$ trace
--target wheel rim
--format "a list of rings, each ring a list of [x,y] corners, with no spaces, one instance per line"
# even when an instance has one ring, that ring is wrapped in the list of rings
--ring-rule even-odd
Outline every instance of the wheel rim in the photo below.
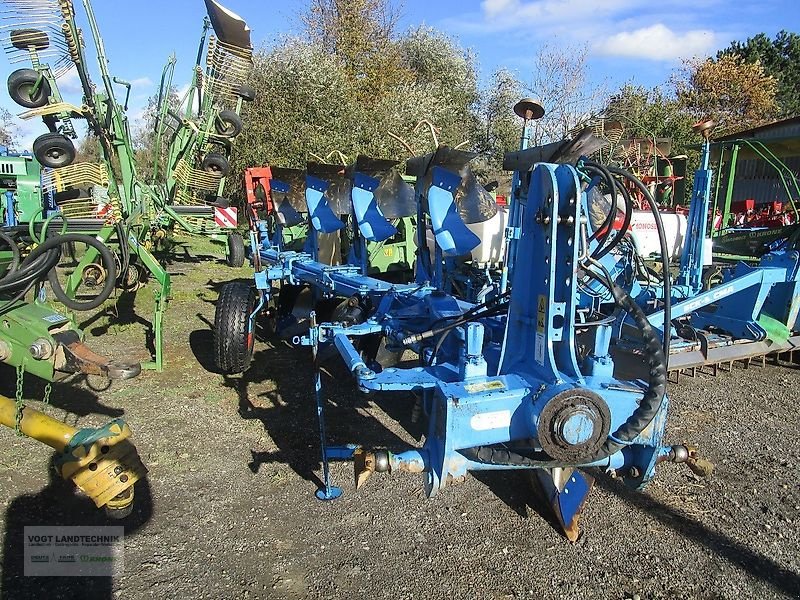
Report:
[[[54,165],[61,166],[67,162],[68,153],[61,148],[54,147],[46,150],[44,154],[47,159]]]
[[[18,93],[21,97],[26,99],[31,102],[37,102],[41,100],[42,94],[42,90],[41,86],[35,95],[33,94],[34,84],[32,83],[21,84],[17,89]]]

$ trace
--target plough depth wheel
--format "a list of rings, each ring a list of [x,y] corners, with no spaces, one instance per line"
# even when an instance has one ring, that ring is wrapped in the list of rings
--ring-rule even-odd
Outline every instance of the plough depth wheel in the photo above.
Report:
[[[249,367],[253,353],[255,332],[254,319],[250,319],[255,309],[257,300],[256,289],[249,283],[237,281],[226,284],[222,289],[216,308],[214,334],[214,363],[221,372],[229,374],[242,373]]]

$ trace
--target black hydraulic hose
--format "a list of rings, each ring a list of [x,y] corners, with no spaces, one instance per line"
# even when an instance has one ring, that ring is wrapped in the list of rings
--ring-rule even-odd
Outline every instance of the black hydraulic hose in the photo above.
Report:
[[[602,231],[605,237],[608,236],[616,215],[615,180],[609,171],[602,165],[595,163],[589,163],[588,161],[583,164],[589,172],[598,175],[605,180],[606,186],[613,198],[613,205],[601,224],[590,236],[589,241],[596,240]]]
[[[608,286],[617,304],[632,316],[640,330],[644,343],[644,353],[648,367],[648,386],[638,406],[624,424],[608,437],[600,451],[592,460],[599,460],[614,454],[638,436],[657,414],[661,407],[666,390],[667,376],[667,363],[658,334],[648,320],[644,312],[626,292],[611,281],[604,281],[605,277],[586,269],[586,274]]]
[[[626,188],[615,179],[610,170],[603,165],[590,161],[585,161],[585,165],[590,170],[601,174],[608,182],[612,199],[612,205],[601,227],[592,233],[590,240],[595,238],[601,230],[604,236],[591,256],[595,259],[600,259],[618,245],[626,235],[633,216],[633,206],[631,197]],[[621,227],[616,232],[611,242],[606,243],[613,231],[613,224],[616,218],[617,210],[616,198],[618,193],[622,196],[625,203],[625,211]]]
[[[4,241],[10,248],[12,255],[12,260],[5,274],[8,275],[16,271],[19,266],[21,254],[16,242],[8,235],[0,230],[0,240]]]
[[[614,206],[610,214],[616,215],[616,192],[618,191],[622,197],[625,204],[625,211],[622,224],[618,230],[616,230],[614,239],[608,243],[606,242],[613,229],[609,229],[604,238],[593,254],[593,258],[600,259],[621,243],[627,234],[632,220],[633,212],[633,203],[629,192],[620,182],[615,179],[615,191],[614,195],[615,201]]]
[[[125,281],[130,265],[130,249],[128,239],[126,234],[125,227],[122,222],[117,222],[115,226],[115,231],[117,236],[120,249],[120,271],[117,275],[117,278],[121,281]]]
[[[508,449],[490,446],[479,446],[475,447],[462,449],[458,451],[469,460],[486,464],[523,466],[534,468],[545,468],[557,466],[560,462],[551,460],[549,461],[536,460]]]
[[[0,282],[0,294],[15,293],[24,288],[28,289],[34,284],[46,279],[48,271],[56,265],[60,257],[60,248],[50,247],[40,250],[41,246],[36,248],[22,261],[14,272],[6,274]]]
[[[507,307],[507,303],[499,304],[500,301],[510,296],[511,290],[505,292],[471,308],[463,313],[439,318],[431,324],[428,330],[408,337],[408,344],[430,337],[448,330],[453,327],[469,321],[474,316],[482,317],[487,316],[487,309],[494,311],[497,306]],[[448,321],[454,321],[444,327],[436,327],[441,323]]]
[[[55,267],[48,272],[48,278],[54,295],[60,302],[72,310],[81,311],[90,310],[98,307],[109,298],[116,285],[116,268],[113,255],[107,246],[95,238],[84,234],[69,233],[51,238],[45,241],[40,247],[52,244],[60,248],[63,243],[78,242],[87,244],[97,250],[106,273],[103,287],[98,295],[87,301],[83,302],[70,298],[65,292],[61,285]]]
[[[663,345],[663,352],[666,364],[668,365],[671,334],[671,286],[670,263],[666,236],[662,219],[655,200],[647,187],[636,177],[625,170],[614,167],[608,167],[611,172],[622,176],[631,181],[646,199],[654,217],[659,238],[663,274],[664,314]]]
[[[456,327],[478,319],[495,316],[502,314],[508,310],[508,302],[487,310],[467,316],[468,312],[464,314],[462,319],[439,329],[433,331],[432,335],[436,335],[436,333],[441,333],[428,360],[428,366],[432,366],[446,338]]]
[[[403,345],[409,345],[448,331],[471,321],[491,316],[495,316],[504,312],[508,309],[509,302],[505,302],[496,306],[477,312],[469,311],[461,315],[457,315],[457,320],[437,328],[432,328],[420,333],[413,334],[407,337],[403,341]],[[437,323],[442,321],[441,318]]]
[[[5,314],[11,310],[18,301],[23,299],[32,287],[46,278],[47,274],[58,262],[60,258],[60,248],[52,248],[41,250],[37,248],[21,262],[19,262],[20,250],[16,243],[8,236],[2,234],[7,242],[11,243],[12,255],[18,263],[14,269],[5,273],[0,283],[0,294],[5,295],[11,294],[0,307],[0,315]]]

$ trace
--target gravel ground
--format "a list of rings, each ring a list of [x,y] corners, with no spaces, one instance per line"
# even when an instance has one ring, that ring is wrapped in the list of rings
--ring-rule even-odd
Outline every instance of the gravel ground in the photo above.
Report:
[[[212,316],[219,282],[249,275],[208,261],[173,263],[175,295],[167,317],[167,369],[94,392],[100,381],[76,381],[58,386],[46,411],[79,426],[94,426],[121,414],[131,425],[139,452],[150,471],[148,480],[136,485],[137,509],[126,523],[124,575],[116,579],[24,578],[21,571],[22,526],[50,524],[71,525],[104,524],[103,516],[68,484],[48,474],[51,455],[43,445],[5,433],[5,451],[0,459],[0,498],[3,504],[2,598],[353,598],[800,598],[800,493],[793,475],[800,467],[798,396],[800,369],[769,365],[683,379],[670,387],[671,411],[667,441],[695,443],[718,468],[710,480],[700,480],[681,465],[661,465],[656,479],[644,493],[630,492],[612,479],[598,478],[582,515],[583,537],[571,545],[539,515],[524,474],[481,474],[446,489],[432,500],[424,499],[418,475],[375,476],[355,493],[350,464],[333,464],[332,476],[346,491],[336,502],[322,503],[313,498],[320,470],[309,352],[260,343],[253,368],[243,377],[224,377],[209,371]],[[399,447],[419,442],[419,430],[410,422],[411,404],[407,396],[382,397],[379,405],[357,392],[346,376],[327,378],[329,433],[332,440]],[[135,319],[111,320],[103,316],[85,327],[95,347],[116,356],[142,356],[143,330]],[[136,308],[147,319],[151,292],[144,289]],[[0,389],[10,394],[10,371],[0,371]],[[42,388],[29,381],[27,393],[35,398]]]

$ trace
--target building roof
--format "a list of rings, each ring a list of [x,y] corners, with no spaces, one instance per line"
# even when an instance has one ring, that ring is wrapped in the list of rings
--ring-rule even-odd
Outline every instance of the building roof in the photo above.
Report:
[[[776,134],[774,137],[787,137],[788,132],[783,132],[779,133],[778,130],[783,129],[796,130],[800,129],[800,115],[772,122],[760,126],[732,133],[727,135],[714,138],[714,141],[726,141],[744,138],[754,137],[758,137],[762,139],[768,139],[771,137],[767,133],[771,130],[775,130]],[[800,134],[794,134],[799,137]]]

